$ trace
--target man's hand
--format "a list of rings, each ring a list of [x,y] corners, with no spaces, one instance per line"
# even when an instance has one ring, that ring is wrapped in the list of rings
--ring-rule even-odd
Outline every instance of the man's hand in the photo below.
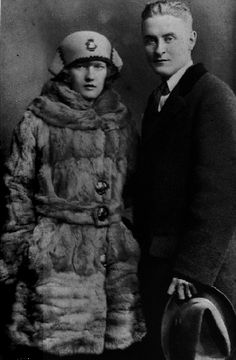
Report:
[[[191,297],[197,293],[197,291],[194,285],[191,283],[185,280],[177,278],[174,277],[168,289],[167,293],[170,295],[176,293],[176,294],[180,300],[183,300],[191,298]]]

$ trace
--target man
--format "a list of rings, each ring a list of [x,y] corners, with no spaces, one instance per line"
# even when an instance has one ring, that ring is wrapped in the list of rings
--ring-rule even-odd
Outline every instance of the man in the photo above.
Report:
[[[236,244],[233,236],[236,225],[236,98],[230,88],[222,81],[209,73],[202,64],[193,65],[191,54],[198,36],[192,27],[192,16],[189,7],[181,1],[161,0],[147,4],[142,14],[142,31],[145,50],[150,66],[161,79],[161,86],[151,94],[143,117],[141,151],[137,185],[137,232],[143,249],[143,259],[140,266],[141,285],[143,293],[148,332],[146,341],[149,358],[162,359],[160,340],[161,319],[168,296],[176,294],[180,300],[191,298],[201,286],[215,286],[222,290],[236,306]]]

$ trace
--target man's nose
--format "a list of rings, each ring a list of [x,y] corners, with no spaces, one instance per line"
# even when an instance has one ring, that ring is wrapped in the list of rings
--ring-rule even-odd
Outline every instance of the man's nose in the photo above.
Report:
[[[156,54],[160,55],[164,53],[165,53],[166,49],[164,41],[160,40],[156,45],[155,52]]]
[[[87,66],[86,76],[86,80],[89,81],[93,80],[94,78],[94,68],[90,66],[88,68]]]

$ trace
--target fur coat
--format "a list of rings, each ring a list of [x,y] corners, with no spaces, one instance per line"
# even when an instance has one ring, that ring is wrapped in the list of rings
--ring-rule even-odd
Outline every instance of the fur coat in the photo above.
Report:
[[[145,328],[140,308],[140,302],[137,278],[137,266],[139,258],[139,247],[131,232],[125,224],[129,223],[127,207],[129,203],[129,183],[135,163],[135,153],[136,135],[132,128],[129,113],[115,92],[106,89],[92,105],[63,83],[50,81],[45,87],[41,95],[32,102],[15,131],[5,179],[9,191],[8,202],[9,219],[1,240],[1,281],[15,285],[15,299],[8,331],[13,344],[34,347],[53,354],[66,355],[81,353],[102,353],[104,349],[124,349],[144,336]]]

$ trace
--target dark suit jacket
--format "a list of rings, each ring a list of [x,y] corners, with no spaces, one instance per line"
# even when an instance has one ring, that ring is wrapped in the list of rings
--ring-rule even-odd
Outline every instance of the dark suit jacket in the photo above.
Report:
[[[137,220],[139,232],[142,236],[142,247],[152,255],[161,258],[174,258],[173,271],[183,277],[211,285],[215,283],[223,264],[236,227],[236,97],[228,86],[219,79],[206,71],[202,64],[198,64],[189,68],[171,93],[159,114],[152,94],[149,99],[143,121],[141,152],[136,197],[137,201]],[[236,245],[234,245],[235,260],[236,264]]]

